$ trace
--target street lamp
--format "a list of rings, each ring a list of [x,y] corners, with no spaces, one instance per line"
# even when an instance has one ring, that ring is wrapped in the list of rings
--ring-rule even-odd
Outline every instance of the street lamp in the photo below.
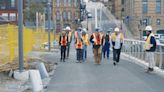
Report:
[[[82,2],[82,0],[80,2],[80,21],[83,21],[84,12],[86,8],[86,3]]]
[[[23,0],[19,0],[18,3],[18,38],[19,52],[19,71],[22,72],[23,72],[24,68],[24,64],[23,57],[24,56],[23,53]]]
[[[47,2],[47,6],[48,20],[48,49],[50,52],[51,48],[50,38],[51,24],[51,0],[48,0]]]
[[[88,12],[86,13],[87,17],[87,31],[88,29],[88,20],[92,18],[92,16],[90,12]]]

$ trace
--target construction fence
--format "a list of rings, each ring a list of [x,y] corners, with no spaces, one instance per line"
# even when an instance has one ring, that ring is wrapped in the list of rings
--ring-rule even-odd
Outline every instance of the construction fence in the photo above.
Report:
[[[18,27],[14,25],[0,25],[0,66],[14,62],[15,60],[18,61]],[[32,29],[24,27],[23,34],[23,43],[24,49],[23,47],[24,53],[24,57],[26,60],[26,57],[30,51],[35,50],[42,50],[44,44],[45,45],[48,41],[48,32],[46,31],[42,28],[36,29]],[[54,40],[54,32],[51,32],[51,42],[55,41]]]

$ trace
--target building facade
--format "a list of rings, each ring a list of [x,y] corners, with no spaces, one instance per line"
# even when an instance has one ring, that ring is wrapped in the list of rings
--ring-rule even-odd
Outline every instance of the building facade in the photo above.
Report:
[[[3,17],[13,23],[17,24],[18,16],[17,3],[18,0],[0,0],[0,16]],[[25,1],[27,0],[24,0],[24,5],[25,3]]]
[[[155,32],[159,30],[164,30],[164,0],[113,0],[113,7],[114,15],[120,19],[124,19],[124,22],[128,25],[130,29],[136,37],[139,37],[144,34],[143,33],[144,28],[148,25],[152,25],[153,28]]]
[[[80,0],[53,0],[53,4],[52,15],[54,21],[55,19],[56,27],[56,31],[58,32],[62,30],[65,26],[69,25],[72,29],[76,28],[76,22],[80,17]]]

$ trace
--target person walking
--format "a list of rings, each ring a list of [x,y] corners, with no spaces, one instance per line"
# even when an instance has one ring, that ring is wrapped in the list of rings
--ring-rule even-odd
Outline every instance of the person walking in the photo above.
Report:
[[[72,34],[71,29],[68,25],[65,30],[66,30],[68,38],[67,53],[67,60],[69,58],[70,46],[70,45],[72,41]]]
[[[101,63],[101,58],[102,48],[101,50],[103,42],[103,38],[101,34],[100,33],[100,28],[99,30],[98,27],[92,35],[91,34],[90,41],[93,45],[93,52],[95,61],[95,65],[96,64],[100,65]]]
[[[66,48],[68,40],[68,36],[67,38],[66,33],[65,31],[62,31],[62,33],[59,38],[59,44],[61,48],[61,56],[60,61],[63,62],[61,61],[65,62],[66,52]]]
[[[81,63],[83,59],[82,57],[83,55],[83,41],[81,36],[79,32],[78,35],[78,36],[75,41],[75,45],[77,54],[77,63]]]
[[[84,44],[83,47],[83,62],[85,62],[87,58],[87,47],[89,44],[89,37],[87,33],[87,31],[84,27],[82,34],[82,39]]]
[[[104,35],[104,39],[103,50],[103,55],[104,59],[106,56],[108,60],[109,59],[110,49],[110,31],[106,31],[108,32]]]
[[[121,50],[123,43],[124,37],[122,33],[121,33],[119,28],[116,27],[114,30],[114,33],[112,33],[111,37],[113,52],[113,63],[114,67],[118,62],[119,64],[120,58]]]
[[[156,50],[156,40],[152,31],[153,31],[152,26],[146,26],[145,31],[146,29],[147,37],[146,41],[144,47],[144,48],[146,52],[146,57],[148,64],[149,64],[146,72],[152,72],[154,69],[155,64],[154,53]]]

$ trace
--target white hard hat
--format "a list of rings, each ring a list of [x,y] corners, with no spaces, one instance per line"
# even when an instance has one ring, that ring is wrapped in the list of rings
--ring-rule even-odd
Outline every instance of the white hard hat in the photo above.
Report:
[[[148,25],[150,26],[146,26],[145,30],[148,31],[152,31],[152,26]]]
[[[72,29],[68,26],[64,29],[66,30],[70,30]]]
[[[84,30],[82,31],[87,32],[87,29],[85,28],[82,29]]]
[[[119,32],[120,30],[117,26],[114,30],[115,32]]]

